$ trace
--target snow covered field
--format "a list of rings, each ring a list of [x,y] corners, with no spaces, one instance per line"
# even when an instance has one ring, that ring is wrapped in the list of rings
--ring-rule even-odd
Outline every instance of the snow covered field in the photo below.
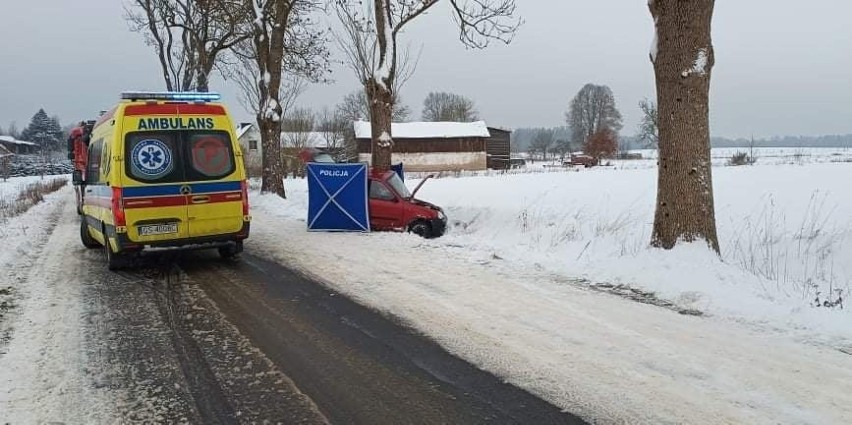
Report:
[[[808,147],[798,148],[779,147],[767,148],[757,148],[739,147],[737,148],[713,148],[711,152],[711,160],[714,166],[728,166],[731,158],[734,154],[743,153],[754,156],[757,165],[803,165],[817,163],[852,163],[852,148],[848,147],[828,148],[812,148]],[[643,169],[656,168],[657,151],[652,149],[643,149],[639,150],[631,150],[630,153],[638,153],[642,155],[642,160],[605,160],[604,163],[609,163],[613,169]],[[554,167],[559,161],[542,161],[528,162],[527,170]],[[512,170],[517,173],[522,173],[526,170]]]
[[[417,196],[444,206],[452,223],[447,236],[429,241],[405,234],[321,234],[305,232],[306,188],[304,180],[287,180],[288,201],[255,194],[253,234],[246,248],[296,266],[324,280],[335,289],[402,320],[440,342],[452,352],[571,411],[604,421],[717,423],[742,422],[848,423],[852,418],[852,316],[849,309],[814,307],[817,291],[822,301],[839,288],[846,299],[852,278],[852,202],[845,195],[852,164],[816,161],[801,165],[762,165],[713,169],[722,259],[700,243],[682,246],[669,252],[648,248],[653,217],[656,175],[654,168],[626,169],[604,167],[575,171],[444,178],[428,182]],[[700,311],[705,317],[696,318],[583,289],[596,284],[624,284],[650,291],[682,308]]]
[[[452,225],[444,238],[421,242],[431,249],[446,250],[473,263],[489,262],[495,265],[592,283],[624,284],[655,292],[679,306],[734,320],[744,320],[792,332],[796,338],[852,347],[852,314],[849,309],[812,307],[818,295],[821,302],[847,299],[852,283],[852,201],[847,196],[847,181],[852,175],[852,163],[815,163],[799,166],[775,165],[744,167],[718,167],[714,169],[717,218],[722,254],[721,260],[698,243],[668,252],[648,248],[653,219],[656,178],[655,169],[619,170],[603,167],[575,172],[505,175],[436,179],[427,183],[417,196],[445,207]],[[289,180],[290,200],[276,213],[295,220],[305,219],[306,187],[304,180]],[[349,236],[340,235],[341,243],[348,243]]]

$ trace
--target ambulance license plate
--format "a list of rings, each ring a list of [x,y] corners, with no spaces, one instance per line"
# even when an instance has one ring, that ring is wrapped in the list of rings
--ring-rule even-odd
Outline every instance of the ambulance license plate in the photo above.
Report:
[[[145,225],[137,226],[138,234],[141,236],[160,235],[165,234],[178,233],[178,223],[162,223],[164,224]]]

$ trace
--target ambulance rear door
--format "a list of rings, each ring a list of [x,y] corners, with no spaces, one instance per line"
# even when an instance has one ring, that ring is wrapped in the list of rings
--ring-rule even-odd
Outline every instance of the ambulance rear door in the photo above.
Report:
[[[194,105],[180,105],[181,118],[184,123],[194,122],[196,129],[182,132],[185,149],[185,173],[190,190],[187,199],[188,232],[191,239],[239,232],[243,227],[244,222],[242,185],[244,176],[237,160],[235,142],[231,136],[231,123],[223,107],[216,105],[210,105],[205,108]]]
[[[159,242],[189,238],[189,222],[187,212],[187,188],[183,164],[183,150],[181,133],[171,131],[143,131],[131,131],[125,135],[124,148],[125,156],[122,195],[128,235],[131,240],[138,242]]]

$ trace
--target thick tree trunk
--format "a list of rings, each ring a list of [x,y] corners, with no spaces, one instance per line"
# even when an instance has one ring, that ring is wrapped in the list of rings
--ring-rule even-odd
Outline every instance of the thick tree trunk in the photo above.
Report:
[[[379,170],[387,170],[391,169],[393,146],[392,133],[391,129],[393,110],[393,95],[386,84],[381,84],[374,80],[369,80],[366,85],[367,94],[370,105],[371,115],[371,124],[372,152],[371,163],[373,168]]]
[[[281,0],[267,4],[266,15],[260,17],[255,16],[257,28],[253,38],[260,75],[258,82],[259,95],[258,122],[263,150],[261,191],[265,193],[274,193],[286,199],[283,179],[285,175],[281,145],[281,122],[284,112],[279,98],[282,73],[285,37],[289,22],[292,2]]]
[[[212,71],[213,63],[201,63],[199,67],[198,73],[196,77],[196,84],[195,91],[200,92],[209,92],[209,75]]]
[[[264,193],[274,193],[286,199],[286,195],[283,182],[284,174],[284,169],[281,156],[280,129],[280,122],[265,116],[262,113],[257,116],[258,127],[261,135],[262,153],[262,171],[261,175],[262,179],[261,190]]]
[[[714,64],[714,53],[711,40],[711,22],[715,0],[651,0],[648,5],[656,22],[657,46],[652,55],[657,87],[659,131],[658,190],[652,242],[654,246],[670,249],[680,241],[706,240],[712,249],[719,251],[715,219],[711,167],[708,100],[712,68]]]

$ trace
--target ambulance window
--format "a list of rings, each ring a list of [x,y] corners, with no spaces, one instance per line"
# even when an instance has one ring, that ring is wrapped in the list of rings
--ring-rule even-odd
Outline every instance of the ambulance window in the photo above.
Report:
[[[192,180],[208,180],[221,178],[233,173],[235,169],[234,156],[229,137],[226,132],[187,132],[187,138],[189,149],[191,167],[187,170],[188,178]]]
[[[181,162],[182,157],[178,142],[179,132],[135,132],[127,135],[125,149],[125,157],[126,171],[129,176],[138,181],[156,183],[184,181],[184,177]]]
[[[89,153],[88,165],[86,173],[86,181],[91,184],[100,182],[100,171],[102,147],[103,145],[102,140],[98,140],[89,146],[88,155]]]
[[[111,162],[110,159],[110,148],[109,144],[102,144],[101,166],[102,170],[102,174],[105,176],[109,176]],[[97,142],[102,143],[102,139]]]

